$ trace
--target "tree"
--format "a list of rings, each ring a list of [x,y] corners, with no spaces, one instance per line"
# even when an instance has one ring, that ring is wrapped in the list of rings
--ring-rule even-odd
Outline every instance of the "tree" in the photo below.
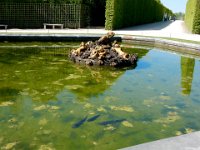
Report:
[[[176,13],[174,14],[178,20],[184,20],[185,14],[181,12]]]

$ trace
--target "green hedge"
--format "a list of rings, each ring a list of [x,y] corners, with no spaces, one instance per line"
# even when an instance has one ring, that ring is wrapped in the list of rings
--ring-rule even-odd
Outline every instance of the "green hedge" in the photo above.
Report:
[[[168,9],[161,4],[160,1],[156,0],[107,0],[106,5],[106,21],[105,25],[106,29],[110,30],[135,25],[153,22],[157,21],[161,21],[163,18],[163,14],[166,12],[171,15],[174,13]]]
[[[92,1],[96,1],[94,0],[1,0],[1,3],[48,3],[63,4],[67,4],[65,3],[70,4],[86,4],[95,3]]]
[[[186,10],[185,18],[185,22],[187,26],[191,32],[196,34],[200,34],[200,0],[188,0]]]
[[[36,3],[59,4],[85,4],[90,7],[88,14],[89,18],[87,22],[88,25],[93,26],[104,26],[105,24],[105,10],[106,0],[0,0],[2,4],[3,3],[9,4],[22,3]]]

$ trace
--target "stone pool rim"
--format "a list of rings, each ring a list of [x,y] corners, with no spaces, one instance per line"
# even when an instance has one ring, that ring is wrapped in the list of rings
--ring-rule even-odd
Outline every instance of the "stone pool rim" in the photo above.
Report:
[[[116,36],[112,39],[125,43],[129,43],[134,45],[149,46],[157,48],[161,48],[166,49],[177,52],[194,55],[200,56],[200,44],[188,43],[189,42],[176,41],[171,39],[169,40],[156,37],[146,37],[130,35],[120,35],[116,34]],[[1,34],[0,37],[0,42],[8,41],[13,42],[24,42],[37,41],[46,42],[50,41],[55,42],[74,42],[87,41],[91,40],[93,41],[98,39],[103,35],[101,34],[52,34],[37,34],[39,35],[33,34]]]

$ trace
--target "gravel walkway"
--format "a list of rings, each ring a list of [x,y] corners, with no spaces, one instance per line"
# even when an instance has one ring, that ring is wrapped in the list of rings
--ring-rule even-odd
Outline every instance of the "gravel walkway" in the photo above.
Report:
[[[132,35],[145,36],[155,37],[172,38],[181,39],[195,41],[200,41],[200,35],[195,34],[191,34],[187,29],[185,25],[184,21],[178,20],[177,21],[173,21],[159,22],[148,24],[137,26],[126,28],[119,30],[114,31],[118,34]]]
[[[155,37],[174,38],[196,41],[200,42],[200,35],[192,34],[188,32],[183,21],[177,20],[178,21],[173,21],[159,22],[148,24],[137,26],[122,29],[113,31],[117,34],[124,35],[146,36]],[[7,35],[11,34],[18,35],[26,35],[33,34],[31,35],[38,34],[50,34],[56,35],[58,34],[63,35],[70,34],[81,35],[96,34],[94,35],[104,34],[108,32],[104,29],[102,28],[92,29],[94,28],[74,29],[70,29],[64,28],[66,29],[16,29],[0,30],[0,36],[3,35]]]
[[[176,21],[171,21],[159,22],[153,23],[142,25],[126,28],[125,28],[119,31],[141,31],[139,32],[148,31],[155,32],[159,31],[160,32],[177,33],[189,33],[189,31],[187,31],[184,21],[178,20]]]

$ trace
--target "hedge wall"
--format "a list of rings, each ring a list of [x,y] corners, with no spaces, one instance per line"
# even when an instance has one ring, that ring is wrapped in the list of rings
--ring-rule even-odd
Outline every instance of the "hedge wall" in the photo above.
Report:
[[[87,22],[88,26],[104,26],[105,24],[105,10],[106,0],[0,0],[1,1],[0,3],[13,4],[21,4],[21,3],[25,4],[29,3],[30,4],[36,3],[43,4],[53,4],[51,5],[58,4],[86,4],[90,9],[89,8],[88,13],[89,15],[87,17],[89,18]],[[86,16],[84,17],[85,19],[86,17]]]
[[[77,4],[90,3],[90,0],[1,0],[1,3],[48,3],[63,4],[69,3],[72,4]]]
[[[187,26],[191,32],[196,34],[200,34],[200,0],[188,0],[186,10],[185,18],[185,22]]]
[[[0,24],[4,24],[8,25],[9,28],[43,28],[43,23],[64,24],[65,29],[66,28],[77,28],[86,27],[88,24],[89,8],[87,5],[81,4],[60,4],[38,3],[15,3],[17,4],[11,3],[0,3]]]
[[[105,0],[0,0],[1,3],[48,3],[63,4],[91,4],[95,5],[95,3],[97,3],[99,1],[102,3],[102,1],[106,1]]]
[[[174,14],[169,9],[165,7],[157,0],[107,0],[106,5],[106,19],[105,28],[109,30],[116,29],[129,26],[147,23],[158,21],[160,21],[163,19],[163,15],[166,11],[169,14]]]

